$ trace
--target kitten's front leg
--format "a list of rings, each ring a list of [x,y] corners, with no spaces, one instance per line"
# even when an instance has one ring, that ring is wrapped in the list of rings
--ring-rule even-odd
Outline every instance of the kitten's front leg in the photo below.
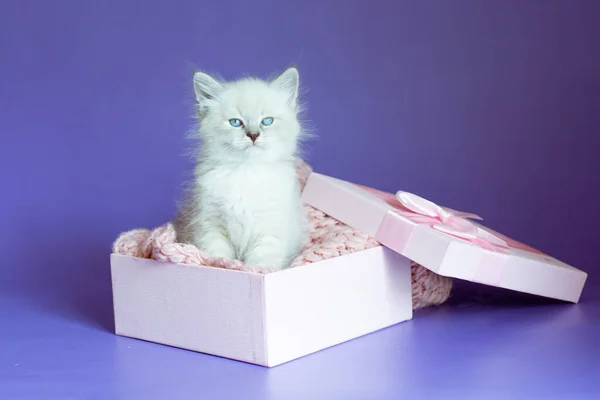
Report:
[[[201,250],[205,252],[212,257],[234,259],[236,258],[235,250],[228,238],[224,235],[223,230],[218,227],[208,226],[203,226],[200,231],[196,233],[194,244]]]
[[[257,242],[248,252],[244,257],[244,262],[249,265],[266,267],[280,269],[286,267],[289,261],[286,252],[286,247],[284,241],[280,238],[273,236],[262,236]]]

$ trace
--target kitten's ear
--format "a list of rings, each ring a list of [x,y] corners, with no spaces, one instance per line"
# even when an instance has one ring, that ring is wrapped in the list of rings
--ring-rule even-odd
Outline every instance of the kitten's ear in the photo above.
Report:
[[[285,92],[288,96],[288,101],[291,106],[295,108],[297,107],[297,103],[299,87],[299,73],[296,67],[290,67],[281,74],[271,82],[271,86],[275,87]]]
[[[203,72],[199,71],[194,74],[193,80],[194,84],[194,89],[197,102],[202,105],[205,101],[213,98],[220,92],[223,87],[223,85],[215,79],[209,75]]]

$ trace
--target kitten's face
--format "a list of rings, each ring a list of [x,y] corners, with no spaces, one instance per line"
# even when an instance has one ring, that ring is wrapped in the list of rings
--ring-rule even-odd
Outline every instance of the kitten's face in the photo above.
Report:
[[[301,129],[297,117],[298,72],[292,68],[287,70],[272,82],[267,82],[254,79],[247,79],[234,82],[222,83],[201,72],[196,73],[194,77],[194,85],[200,113],[201,123],[200,133],[206,150],[213,156],[239,157],[241,159],[256,157],[267,160],[273,160],[289,158],[295,154]]]

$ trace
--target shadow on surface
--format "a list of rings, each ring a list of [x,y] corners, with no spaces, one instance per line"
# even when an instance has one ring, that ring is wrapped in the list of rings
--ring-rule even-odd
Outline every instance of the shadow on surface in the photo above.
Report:
[[[489,317],[507,319],[514,321],[520,321],[526,319],[528,323],[560,320],[569,324],[580,323],[590,323],[598,320],[598,315],[594,310],[600,303],[597,295],[598,280],[589,280],[585,287],[580,302],[576,304],[513,291],[464,281],[455,280],[455,282],[451,296],[447,302],[439,307],[437,311],[435,306],[424,310],[417,310],[421,317],[434,317],[441,314],[450,315],[467,315],[477,318],[485,319]]]
[[[482,307],[506,308],[513,307],[548,306],[562,304],[571,304],[557,300],[490,286],[455,279],[453,285],[452,293],[446,304],[455,307],[471,307],[475,306]]]

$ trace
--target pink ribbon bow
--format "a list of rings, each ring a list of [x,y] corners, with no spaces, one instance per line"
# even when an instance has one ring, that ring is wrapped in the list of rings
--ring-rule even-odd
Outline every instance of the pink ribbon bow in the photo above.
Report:
[[[434,229],[449,235],[463,239],[486,249],[496,251],[502,251],[508,248],[506,241],[477,226],[467,219],[474,219],[481,220],[482,218],[475,214],[461,212],[441,207],[430,201],[408,192],[398,191],[396,194],[396,198],[399,203],[414,214],[408,213],[403,213],[404,216],[419,224],[428,224]]]

